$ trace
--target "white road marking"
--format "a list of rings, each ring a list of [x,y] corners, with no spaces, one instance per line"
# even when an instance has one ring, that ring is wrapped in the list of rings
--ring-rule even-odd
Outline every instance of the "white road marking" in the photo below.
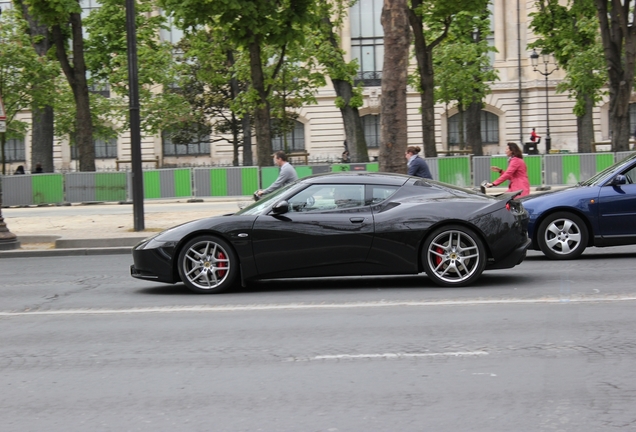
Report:
[[[636,296],[591,296],[587,297],[570,298],[568,302],[564,303],[561,297],[548,297],[533,299],[501,299],[479,300],[452,300],[430,301],[383,301],[339,303],[323,303],[317,304],[303,303],[250,305],[188,306],[140,308],[118,309],[73,309],[12,311],[0,312],[0,317],[55,315],[69,315],[132,314],[159,313],[208,312],[233,312],[256,311],[321,309],[343,309],[366,308],[393,307],[463,306],[482,305],[517,304],[555,304],[570,305],[574,303],[600,303],[630,301],[636,301]]]
[[[475,356],[488,355],[488,352],[480,351],[474,351],[470,352],[452,352],[430,353],[389,353],[367,354],[351,354],[329,355],[323,355],[312,357],[311,360],[330,360],[353,359],[376,358],[388,358],[386,359],[400,358],[435,357],[446,356],[458,357],[463,356]]]

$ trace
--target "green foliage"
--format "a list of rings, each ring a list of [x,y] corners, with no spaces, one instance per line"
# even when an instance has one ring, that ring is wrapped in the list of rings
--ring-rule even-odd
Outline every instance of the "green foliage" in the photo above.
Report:
[[[4,11],[0,17],[0,94],[4,103],[7,119],[7,137],[24,137],[28,124],[15,119],[16,114],[24,110],[29,110],[33,103],[42,106],[51,100],[55,99],[55,88],[53,84],[53,78],[60,73],[58,64],[46,58],[41,58],[36,54],[26,31],[26,23],[13,8]]]
[[[483,11],[478,14],[461,12],[456,15],[450,27],[448,36],[436,49],[434,59],[436,89],[435,90],[435,101],[446,103],[457,103],[461,109],[474,101],[481,101],[485,95],[489,93],[489,82],[495,81],[498,77],[496,71],[491,67],[488,53],[494,51],[494,47],[489,46],[486,38],[490,33],[490,21],[487,11]],[[478,40],[474,40],[474,34],[479,35]]]
[[[174,118],[180,115],[187,105],[176,93],[162,91],[173,86],[177,79],[177,65],[174,60],[172,43],[162,41],[157,36],[161,30],[166,28],[166,16],[153,14],[156,4],[156,0],[136,0],[136,28],[138,68],[139,98],[142,130],[150,134],[155,134]],[[99,86],[108,83],[111,89],[111,96],[127,98],[129,91],[125,0],[101,0],[101,7],[92,11],[83,22],[88,35],[85,41],[85,56],[87,68],[90,72],[90,84]],[[123,120],[123,127],[128,127],[128,106],[120,101],[110,104],[111,108],[121,112],[111,114]],[[105,114],[101,112],[100,119]]]
[[[599,102],[605,93],[602,88],[608,81],[594,0],[586,0],[568,1],[565,5],[557,0],[538,0],[537,4],[538,12],[531,14],[532,19],[531,28],[541,38],[528,46],[542,53],[553,54],[560,68],[564,69],[567,73],[565,78],[557,87],[558,92],[570,92],[569,97],[576,99],[574,114],[580,117],[585,114],[585,105],[584,96],[592,97],[594,103]]]

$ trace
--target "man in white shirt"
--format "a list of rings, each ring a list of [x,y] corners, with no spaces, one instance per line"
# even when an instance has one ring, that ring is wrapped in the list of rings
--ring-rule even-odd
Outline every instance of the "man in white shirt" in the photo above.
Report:
[[[256,193],[259,197],[272,192],[298,179],[297,173],[291,164],[287,160],[287,155],[282,151],[277,151],[274,155],[274,164],[280,167],[280,172],[275,182],[267,188],[263,190],[258,190]]]

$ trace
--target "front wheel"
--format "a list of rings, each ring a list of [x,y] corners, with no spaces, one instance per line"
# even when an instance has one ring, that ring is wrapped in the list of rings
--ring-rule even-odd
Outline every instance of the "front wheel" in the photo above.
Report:
[[[581,218],[573,214],[565,212],[557,212],[547,217],[540,225],[537,234],[537,242],[542,252],[549,258],[559,260],[576,259],[581,255],[587,246],[588,240],[588,233],[586,225]]]
[[[452,225],[437,229],[425,241],[422,258],[424,268],[428,276],[437,284],[443,286],[466,286],[478,279],[485,268],[487,257],[483,243],[474,231],[464,227]]]
[[[187,242],[181,251],[178,258],[178,270],[182,281],[193,292],[206,294],[219,293],[231,288],[238,274],[238,260],[235,253],[228,243],[216,236],[199,236]]]

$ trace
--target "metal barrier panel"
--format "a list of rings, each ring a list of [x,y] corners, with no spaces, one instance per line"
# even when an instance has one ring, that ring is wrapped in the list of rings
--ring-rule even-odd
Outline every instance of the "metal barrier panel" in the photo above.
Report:
[[[473,186],[478,186],[484,181],[488,182],[492,181],[491,176],[492,171],[490,169],[492,162],[492,157],[488,156],[476,156],[472,158],[473,182]]]
[[[157,198],[161,198],[161,193],[160,176],[158,171],[143,171],[143,180],[144,198],[148,199]]]
[[[32,184],[32,195],[34,204],[47,204],[64,203],[64,178],[63,174],[36,174],[30,176]]]
[[[127,201],[127,177],[126,173],[120,172],[107,172],[103,173],[95,173],[95,199],[98,201]]]
[[[258,174],[258,167],[244,167],[240,168],[241,178],[241,191],[240,195],[246,196],[248,195],[252,195],[255,191],[259,189]]]
[[[33,197],[31,175],[24,174],[26,175],[3,176],[1,177],[2,185],[2,206],[34,205]]]
[[[561,185],[565,184],[563,180],[563,173],[561,159],[561,155],[544,155],[543,158],[544,158],[545,180],[546,185]]]
[[[358,171],[377,172],[379,171],[379,163],[375,162],[370,163],[362,163],[340,164],[331,164],[331,171],[334,172]]]
[[[619,162],[634,154],[634,151],[626,151],[624,152],[619,152],[615,153],[615,162]]]
[[[76,173],[68,173],[64,175],[65,189],[65,202],[115,201],[125,201],[127,197],[127,175],[123,172],[110,172],[106,173],[86,172],[80,172]]]
[[[198,197],[215,196],[241,196],[250,195],[258,189],[258,167],[232,167],[230,168],[196,168],[193,175],[194,185],[194,195]]]
[[[471,174],[470,157],[445,157],[443,158],[438,158],[439,178],[440,181],[462,187],[468,187],[471,183]]]
[[[69,173],[65,174],[65,198],[67,202],[75,203],[82,202],[90,202],[97,201],[96,196],[95,172],[77,172],[75,173]]]
[[[295,168],[299,179],[300,178],[304,178],[309,176],[313,174],[313,169],[309,166],[298,166],[296,167]]]
[[[192,175],[190,167],[185,169],[178,169],[173,171],[174,191],[174,197],[193,197],[192,188]]]
[[[278,176],[279,172],[279,167],[263,167],[260,169],[261,175],[261,189],[265,189],[275,182]]]
[[[596,172],[591,175],[594,175],[599,172],[604,170],[615,163],[614,155],[610,154],[596,154]],[[587,181],[587,178],[582,179]]]
[[[542,166],[542,156],[538,155],[528,155],[523,157],[526,164],[529,182],[531,186],[539,186],[543,185]]]
[[[317,174],[326,173],[330,172],[331,167],[328,165],[318,165],[316,166],[311,166],[312,172],[312,174]]]
[[[427,164],[434,180],[440,179],[439,178],[439,171],[438,158],[423,158]]]

